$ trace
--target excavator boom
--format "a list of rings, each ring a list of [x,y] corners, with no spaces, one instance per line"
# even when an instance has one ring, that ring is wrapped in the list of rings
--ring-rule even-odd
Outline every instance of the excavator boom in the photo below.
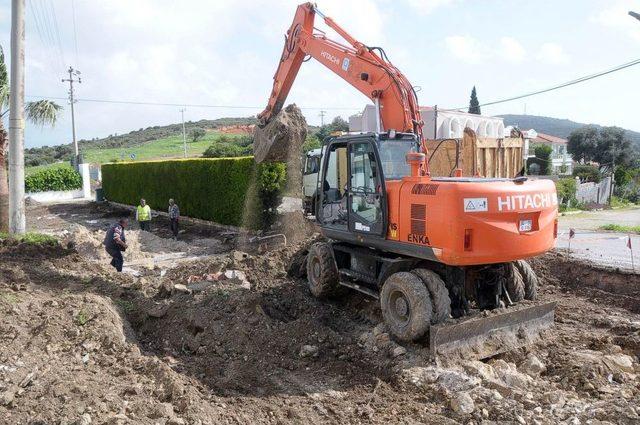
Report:
[[[403,74],[391,64],[381,48],[366,46],[351,36],[330,18],[325,16],[311,3],[305,3],[298,6],[292,25],[287,32],[283,52],[274,79],[273,87],[266,109],[258,115],[263,124],[268,123],[282,108],[302,64],[308,57],[314,58],[354,87],[374,102],[378,109],[379,123],[379,131],[393,129],[399,132],[410,132],[416,134],[422,142],[422,122],[416,95],[412,86]],[[315,15],[321,16],[325,23],[342,37],[349,44],[347,45],[328,39],[325,33],[314,30]]]

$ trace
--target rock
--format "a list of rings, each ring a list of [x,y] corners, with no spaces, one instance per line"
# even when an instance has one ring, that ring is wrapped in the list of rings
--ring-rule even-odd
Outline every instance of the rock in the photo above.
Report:
[[[633,362],[633,358],[628,355],[619,353],[617,354],[611,354],[603,356],[603,361],[607,367],[613,371],[629,372],[630,373],[634,371]]]
[[[22,380],[19,385],[20,387],[24,388],[30,384],[35,377],[36,373],[37,372],[33,371],[29,373],[28,373]]]
[[[191,293],[191,291],[186,285],[182,284],[176,284],[172,287],[175,292],[186,293]]]
[[[249,254],[246,253],[246,252],[234,250],[231,255],[234,262],[239,263],[249,258]]]
[[[318,355],[319,350],[317,346],[311,345],[305,345],[301,347],[301,349],[298,355],[302,358],[310,357],[312,356],[314,357]]]
[[[166,423],[166,425],[186,425],[186,421],[184,419],[177,417],[171,417]]]
[[[160,318],[166,315],[167,312],[169,308],[169,304],[155,304],[147,311],[147,315],[154,318]]]
[[[525,419],[521,416],[520,415],[516,415],[516,420],[517,418],[518,423],[525,425],[527,423]]]
[[[169,403],[158,403],[153,410],[149,416],[149,417],[153,419],[168,418],[173,418],[174,414],[173,406]]]
[[[524,372],[530,376],[535,377],[546,371],[546,367],[542,361],[535,355],[530,355],[521,366],[521,368]]]
[[[459,392],[451,399],[450,403],[451,409],[455,412],[459,414],[470,414],[475,410],[475,405],[473,400],[470,395],[466,392]]]
[[[245,275],[244,272],[237,270],[226,270],[223,275],[224,278],[229,280],[234,281],[241,287],[245,289],[250,289],[250,284]]]
[[[494,380],[498,379],[496,374],[492,366],[488,364],[481,361],[476,360],[472,360],[464,365],[465,370],[469,373],[477,376],[484,380]]]
[[[89,425],[92,423],[92,419],[90,415],[86,413],[83,413],[80,418],[77,422],[78,425]]]
[[[165,298],[170,296],[173,292],[174,288],[174,284],[172,281],[168,280],[163,280],[161,286],[160,286],[158,295],[162,298]]]
[[[15,396],[15,392],[11,390],[7,390],[1,393],[0,394],[0,405],[5,406],[9,406],[13,404]]]
[[[523,389],[527,389],[533,381],[531,377],[518,371],[514,363],[508,363],[501,359],[497,359],[492,365],[499,378],[508,386]]]
[[[407,350],[404,347],[400,346],[396,346],[392,351],[392,356],[395,358],[403,355],[406,354]]]

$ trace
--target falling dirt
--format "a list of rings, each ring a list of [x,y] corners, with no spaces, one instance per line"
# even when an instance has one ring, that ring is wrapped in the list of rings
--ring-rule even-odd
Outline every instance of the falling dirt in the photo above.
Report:
[[[532,262],[541,278],[541,301],[557,301],[556,324],[531,346],[514,349],[485,361],[432,362],[424,345],[395,343],[382,323],[377,301],[351,291],[338,299],[320,301],[310,296],[303,278],[298,278],[309,239],[298,243],[250,252],[232,250],[176,263],[165,269],[142,269],[140,277],[113,273],[103,260],[63,246],[43,247],[4,243],[0,250],[0,423],[56,424],[363,423],[638,423],[640,399],[640,318],[629,303],[614,303],[621,293],[611,288],[626,284],[624,295],[639,304],[637,275],[622,277],[614,270],[600,270],[550,254]],[[222,271],[243,272],[247,285],[233,273],[220,278]]]

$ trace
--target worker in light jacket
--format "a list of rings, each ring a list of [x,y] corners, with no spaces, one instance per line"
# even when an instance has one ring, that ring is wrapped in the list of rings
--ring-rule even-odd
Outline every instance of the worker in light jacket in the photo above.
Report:
[[[140,204],[136,209],[136,221],[138,221],[141,230],[150,231],[151,213],[151,209],[146,203],[145,199],[141,199]]]

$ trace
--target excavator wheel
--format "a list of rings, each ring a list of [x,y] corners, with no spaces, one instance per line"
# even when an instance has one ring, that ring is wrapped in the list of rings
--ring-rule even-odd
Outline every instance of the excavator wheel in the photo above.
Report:
[[[338,279],[338,271],[336,267],[331,248],[329,244],[320,242],[312,245],[307,256],[307,278],[310,291],[316,298],[325,298],[334,294],[339,286]]]
[[[443,280],[434,272],[430,270],[422,268],[412,269],[411,272],[420,278],[428,290],[431,297],[432,305],[432,311],[431,324],[435,324],[440,323],[451,317],[451,301],[448,290]]]
[[[413,341],[425,335],[429,328],[432,317],[432,303],[429,291],[421,279],[415,274],[408,272],[398,272],[391,275],[384,283],[380,296],[381,308],[384,319],[392,334],[401,341]]]
[[[521,274],[518,268],[515,263],[505,263],[504,265],[506,282],[506,287],[510,298],[513,303],[518,302],[523,300],[525,296],[525,285]]]
[[[524,285],[524,298],[528,300],[535,300],[537,296],[538,279],[535,273],[529,264],[524,260],[516,260],[515,264],[523,279]]]

